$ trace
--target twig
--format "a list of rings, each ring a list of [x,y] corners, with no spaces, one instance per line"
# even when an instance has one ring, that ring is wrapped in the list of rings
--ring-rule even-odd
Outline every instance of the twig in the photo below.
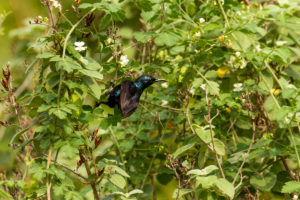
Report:
[[[212,119],[211,116],[210,103],[208,97],[208,91],[206,88],[206,99],[208,111],[207,119],[206,120],[209,124],[211,138],[212,144],[213,153],[214,153],[217,164],[222,177],[223,178],[225,178],[225,175],[223,171],[222,167],[218,158],[218,155],[216,151],[214,138],[213,135],[212,124],[212,120],[216,118],[218,116],[219,112],[219,110],[217,110],[217,113]]]
[[[51,200],[51,183],[49,175],[48,174],[46,186],[47,186],[47,200]],[[52,152],[52,144],[50,147],[48,156],[47,161],[47,165],[46,169],[48,169],[50,167]]]
[[[85,184],[91,184],[88,182],[88,178],[84,176],[72,169],[67,166],[66,166],[63,164],[59,162],[54,160],[55,159],[51,159],[51,163],[52,162],[62,167],[71,172],[77,176],[81,178],[87,182],[82,182],[81,180],[81,182]]]
[[[151,102],[146,100],[141,100],[141,101],[146,103],[149,104],[159,107],[173,111],[180,112],[184,112],[180,109],[170,107],[157,104]]]
[[[67,43],[72,33],[85,17],[95,10],[97,9],[95,8],[92,9],[88,12],[78,21],[74,24],[67,35],[65,39],[63,48],[62,59],[65,60],[66,51]],[[59,83],[58,92],[57,103],[59,107],[60,104],[60,97],[63,75],[63,71],[64,70],[60,69],[60,76]]]
[[[87,173],[89,177],[90,177],[92,173],[91,172],[88,162],[87,156],[85,154],[83,150],[80,150],[80,153],[83,157],[84,155],[84,163],[86,170]],[[100,200],[100,198],[97,190],[96,187],[95,181],[91,181],[93,182],[90,182],[91,187],[93,191],[94,197],[95,200]]]
[[[49,0],[47,0],[46,4],[48,8],[49,12],[49,16],[51,23],[52,28],[55,29],[55,25],[56,27],[54,20],[53,12],[53,8],[50,4]]]
[[[252,116],[250,115],[250,111],[252,111],[251,101],[250,100],[248,92],[246,92],[248,102],[249,106],[248,110],[248,114],[252,121],[252,133],[253,131],[251,142],[248,149],[246,154],[244,155],[244,159],[238,170],[237,174],[236,174],[232,183],[234,185],[237,179],[238,175],[242,173],[242,169],[245,163],[246,162],[251,150],[253,145],[255,142],[256,130],[256,126],[254,116]]]
[[[241,178],[239,183],[235,188],[236,191],[242,184],[243,180],[246,176],[243,176],[241,172],[240,174],[240,176]]]

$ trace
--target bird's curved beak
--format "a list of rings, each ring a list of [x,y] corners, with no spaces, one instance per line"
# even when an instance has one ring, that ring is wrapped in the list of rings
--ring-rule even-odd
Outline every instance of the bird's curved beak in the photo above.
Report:
[[[167,82],[167,80],[163,79],[156,79],[155,82]]]

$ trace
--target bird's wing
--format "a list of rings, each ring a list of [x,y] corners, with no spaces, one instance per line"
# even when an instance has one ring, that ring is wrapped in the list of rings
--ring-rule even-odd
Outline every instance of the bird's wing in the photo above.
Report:
[[[128,117],[129,116],[135,111],[138,106],[138,101],[134,98],[133,97],[136,92],[136,89],[131,81],[125,80],[121,85],[120,104],[122,114],[124,118]]]

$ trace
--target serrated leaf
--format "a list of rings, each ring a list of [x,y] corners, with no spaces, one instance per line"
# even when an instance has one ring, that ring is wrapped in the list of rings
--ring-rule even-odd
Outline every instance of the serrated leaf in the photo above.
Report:
[[[233,184],[226,180],[227,179],[222,178],[220,180],[219,178],[216,182],[216,185],[219,190],[223,193],[230,197],[231,198],[233,198],[235,193],[235,190]]]
[[[224,154],[225,156],[225,144],[220,140],[216,138],[214,138],[215,148],[215,149],[217,153],[218,154],[223,156]]]
[[[206,167],[205,168],[200,170],[201,169],[195,169],[191,170],[186,174],[189,175],[196,175],[201,176],[210,174],[211,172],[217,170],[218,168],[214,165],[210,165]]]
[[[266,173],[268,174],[261,175],[259,174],[251,177],[250,180],[250,184],[254,186],[256,188],[262,191],[270,191],[272,189],[276,182],[276,175],[272,173]]]
[[[185,145],[177,149],[173,154],[174,158],[178,157],[178,156],[188,150],[193,147],[196,143],[192,143]]]
[[[95,79],[88,76],[84,76],[83,79],[84,82],[92,92],[92,94],[96,99],[100,99],[101,94],[101,90],[102,90],[100,86],[99,87],[98,83],[94,80]]]
[[[44,52],[42,53],[37,55],[36,58],[43,59],[47,59],[55,56],[56,55],[50,52]]]
[[[178,189],[176,189],[173,193],[172,198],[176,199],[178,196],[180,200],[184,195],[185,195],[194,191],[193,189],[180,189],[179,191],[179,195],[178,193]]]
[[[170,32],[162,32],[164,33],[160,33],[155,39],[156,40],[154,40],[157,45],[160,46],[166,45],[167,46],[172,46],[178,43],[180,39],[180,38],[177,34]]]
[[[291,193],[295,192],[300,193],[300,182],[292,181],[288,181],[290,182],[286,182],[282,188],[281,192],[284,193]]]
[[[80,69],[79,72],[80,72],[84,75],[95,78],[99,79],[103,79],[103,75],[97,71],[88,70],[84,69]]]
[[[110,23],[111,21],[111,15],[110,14],[106,14],[101,20],[99,27],[100,31],[101,30],[105,29]]]
[[[117,174],[113,174],[109,179],[111,183],[112,183],[122,189],[125,188],[126,184],[126,181],[125,180],[121,175]]]
[[[145,193],[143,191],[138,189],[135,189],[133,190],[128,193],[128,197],[130,197],[132,195],[136,194],[140,194]]]
[[[129,174],[121,168],[117,166],[113,165],[111,165],[109,166],[113,168],[111,169],[113,169],[121,175],[125,177],[130,178]]]
[[[202,188],[207,189],[208,189],[214,186],[218,178],[216,177],[218,176],[213,175],[211,176],[200,176],[196,177],[196,184],[195,184],[197,188],[200,184],[202,186]]]
[[[195,128],[195,131],[196,133],[200,138],[203,142],[207,143],[211,142],[211,135],[209,130],[206,130],[202,128]]]
[[[214,95],[219,95],[219,90],[220,92],[219,85],[219,84],[215,82],[211,81],[209,81],[207,82],[208,86],[208,90],[209,94]]]

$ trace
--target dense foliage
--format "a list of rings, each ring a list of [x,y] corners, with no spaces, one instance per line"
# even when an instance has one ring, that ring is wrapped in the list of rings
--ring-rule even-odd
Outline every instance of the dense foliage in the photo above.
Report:
[[[51,0],[43,0],[41,5],[49,10],[49,17],[37,17],[28,22],[26,27],[12,31],[10,36],[20,40],[22,48],[17,49],[16,57],[26,54],[25,69],[18,69],[12,63],[2,67],[2,102],[7,108],[0,123],[5,129],[5,138],[10,138],[10,147],[14,149],[13,161],[0,176],[0,197],[6,199],[131,199],[296,199],[300,189],[299,175],[300,125],[300,39],[300,8],[298,2],[292,0],[262,1],[210,0],[204,1],[182,0],[111,0],[85,1],[75,0],[72,4]],[[144,92],[137,110],[130,118],[122,119],[118,108],[112,109],[103,104],[95,108],[94,103],[107,100],[107,91],[124,80],[132,80],[143,74],[166,79],[167,83],[153,85]],[[12,77],[21,72],[25,75],[15,82]],[[25,87],[21,84],[23,80],[29,82],[34,88]],[[165,192],[166,188],[172,188],[172,195]],[[28,33],[25,44],[22,37]],[[24,87],[21,92],[14,88]],[[7,118],[9,109],[13,113]]]

